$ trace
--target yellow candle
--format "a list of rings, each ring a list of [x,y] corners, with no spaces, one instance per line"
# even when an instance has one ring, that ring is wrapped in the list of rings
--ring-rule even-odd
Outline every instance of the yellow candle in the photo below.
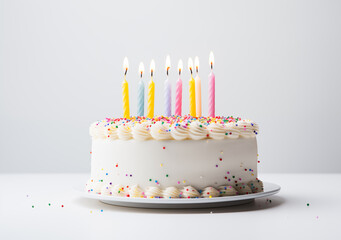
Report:
[[[147,114],[147,118],[153,118],[154,116],[154,107],[155,89],[155,84],[153,80],[153,75],[155,68],[155,63],[153,59],[150,66],[151,74],[151,79],[148,86],[148,103]]]
[[[202,115],[202,111],[201,106],[202,108],[201,97],[201,80],[198,74],[199,66],[199,60],[197,56],[195,59],[195,64],[196,74],[197,72],[195,79],[195,88],[196,106],[196,115],[197,117],[201,117]]]
[[[190,114],[192,117],[196,117],[196,106],[195,89],[195,81],[192,75],[193,71],[193,62],[191,58],[189,58],[188,65],[188,67],[191,73],[191,79],[189,81],[189,100]]]
[[[128,69],[128,61],[126,57],[124,60],[124,65],[123,63],[124,69],[124,80],[122,83],[122,91],[123,109],[123,117],[129,119],[130,119],[129,101],[129,96],[128,83],[126,80],[126,76]]]

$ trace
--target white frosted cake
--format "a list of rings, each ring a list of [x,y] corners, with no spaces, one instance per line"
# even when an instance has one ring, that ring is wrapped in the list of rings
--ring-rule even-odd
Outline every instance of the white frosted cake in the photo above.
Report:
[[[125,197],[168,198],[186,198],[231,196],[239,194],[249,194],[263,191],[263,184],[257,177],[257,143],[258,125],[250,120],[243,120],[231,117],[202,118],[194,118],[187,116],[180,117],[157,117],[150,119],[139,117],[128,120],[123,118],[115,119],[108,118],[94,123],[90,126],[90,134],[92,138],[91,171],[91,178],[86,185],[86,189],[89,193]]]

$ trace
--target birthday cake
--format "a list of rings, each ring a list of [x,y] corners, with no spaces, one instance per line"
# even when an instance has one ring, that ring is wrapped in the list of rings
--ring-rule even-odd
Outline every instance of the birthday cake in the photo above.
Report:
[[[229,117],[209,117],[193,118],[188,116],[180,117],[157,117],[150,119],[139,117],[128,119],[121,118],[115,119],[108,118],[94,123],[90,126],[90,134],[92,138],[91,171],[91,177],[86,186],[86,191],[97,194],[125,197],[170,198],[185,198],[231,196],[239,194],[249,194],[263,191],[263,184],[257,177],[257,143],[258,125],[252,121]]]
[[[146,117],[144,117],[144,84],[142,80],[144,65],[140,64],[140,81],[138,87],[138,117],[131,117],[129,109],[129,90],[126,76],[128,69],[128,61],[125,57],[123,66],[124,78],[122,85],[123,118],[109,118],[93,123],[90,127],[90,135],[92,136],[91,177],[86,185],[86,190],[90,193],[121,197],[162,198],[196,198],[203,197],[207,198],[256,193],[263,191],[263,184],[257,177],[257,142],[258,126],[255,122],[232,117],[216,117],[215,112],[215,76],[213,72],[213,53],[211,53],[209,62],[211,70],[208,81],[209,100],[208,117],[201,117],[201,81],[198,75],[199,61],[197,56],[195,60],[196,78],[193,78],[193,61],[189,57],[188,66],[191,76],[189,83],[189,115],[182,116],[182,81],[180,77],[183,66],[181,59],[178,65],[179,78],[176,84],[176,94],[175,115],[171,115],[171,84],[168,78],[168,74],[170,67],[170,57],[166,59],[166,69],[167,78],[164,84],[165,94],[165,116],[154,116],[154,108],[155,86],[153,79],[155,64],[154,60],[150,63],[151,79],[148,85],[148,104]]]

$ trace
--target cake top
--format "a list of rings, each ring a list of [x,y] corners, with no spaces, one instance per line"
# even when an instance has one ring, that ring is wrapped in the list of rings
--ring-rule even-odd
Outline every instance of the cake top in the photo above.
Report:
[[[199,140],[209,138],[219,140],[227,138],[233,139],[241,137],[249,138],[257,136],[259,128],[257,124],[250,120],[244,120],[230,116],[226,117],[205,117],[195,118],[188,115],[186,116],[170,116],[172,117],[157,116],[151,119],[144,117],[132,117],[131,119],[121,118],[106,118],[105,120],[97,121],[90,126],[90,134],[94,139],[125,140],[133,139],[142,141],[151,139],[160,140],[184,140],[188,139]]]

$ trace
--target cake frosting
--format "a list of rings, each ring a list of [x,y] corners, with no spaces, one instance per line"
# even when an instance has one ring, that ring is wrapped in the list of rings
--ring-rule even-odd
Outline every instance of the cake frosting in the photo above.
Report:
[[[207,198],[218,197],[220,194],[220,192],[216,189],[212,187],[207,187],[202,191],[202,195],[201,196],[205,198]]]
[[[119,118],[108,118],[104,120],[93,123],[90,127],[90,136],[94,139],[102,139],[109,138],[109,140],[128,140],[133,139],[141,141],[144,141],[152,139],[157,140],[183,140],[187,139],[198,140],[209,138],[219,140],[227,138],[234,139],[240,137],[250,138],[255,137],[258,133],[258,124],[250,120],[242,120],[239,118],[228,117],[210,118],[208,117],[192,118],[188,116],[182,117],[165,117],[161,116],[151,119],[141,117],[129,119]]]
[[[205,197],[209,198],[231,196],[239,194],[249,194],[263,191],[263,184],[257,177],[257,141],[256,137],[259,131],[258,124],[250,120],[244,120],[232,117],[205,117],[195,118],[188,116],[177,116],[167,117],[159,116],[151,119],[143,117],[134,117],[130,119],[120,118],[107,118],[90,125],[90,134],[92,138],[91,177],[86,186],[86,192],[118,197],[161,198],[196,198]]]

